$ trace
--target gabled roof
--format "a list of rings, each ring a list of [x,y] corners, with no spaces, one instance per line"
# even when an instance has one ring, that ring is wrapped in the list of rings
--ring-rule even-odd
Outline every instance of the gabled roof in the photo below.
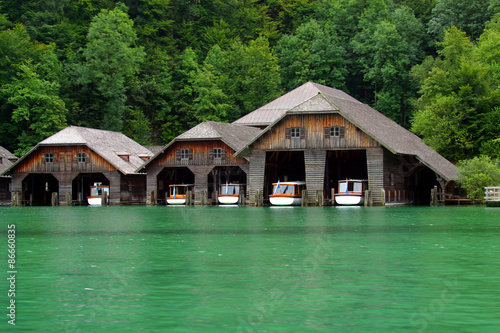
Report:
[[[145,161],[140,157],[151,157],[153,153],[138,143],[119,132],[88,128],[76,126],[69,126],[44,140],[39,143],[20,159],[15,165],[21,162],[22,160],[40,147],[47,146],[64,146],[81,145],[86,146],[99,155],[124,174],[130,174],[135,172]],[[118,156],[120,155],[129,155],[128,162]]]
[[[15,163],[13,161],[17,160],[17,157],[11,153],[6,149],[0,146],[0,156],[2,160],[0,164],[0,175],[2,174],[14,164]]]
[[[205,121],[188,130],[175,138],[160,151],[155,154],[146,164],[140,167],[140,170],[152,161],[167,149],[174,143],[180,141],[191,141],[214,140],[220,140],[236,151],[242,148],[262,131],[258,128],[233,124],[216,122],[214,121]]]
[[[333,96],[338,99],[361,103],[351,96],[340,90],[315,83],[311,82],[307,82],[269,103],[255,110],[233,122],[235,124],[253,126],[266,126],[272,123],[277,119],[284,115],[285,112],[301,104],[305,101],[319,94],[325,94],[331,96]]]
[[[242,156],[246,150],[250,146],[288,114],[305,113],[318,113],[327,112],[340,114],[353,124],[394,154],[407,155],[414,155],[423,163],[447,181],[456,179],[457,167],[428,146],[417,136],[382,114],[369,106],[360,102],[353,98],[347,98],[345,94],[338,90],[309,82],[279,98],[287,97],[279,103],[272,102],[267,105],[285,106],[285,100],[294,101],[287,104],[291,108],[277,112],[277,108],[270,107],[266,110],[262,108],[258,109],[259,113],[269,112],[269,116],[259,118],[271,120],[266,129],[235,153],[236,156]],[[236,123],[247,116],[246,122],[256,118],[249,117],[253,112],[235,122]]]

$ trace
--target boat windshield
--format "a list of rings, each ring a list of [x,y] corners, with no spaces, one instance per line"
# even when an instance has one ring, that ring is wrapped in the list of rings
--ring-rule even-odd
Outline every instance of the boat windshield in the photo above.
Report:
[[[294,185],[286,184],[275,184],[273,188],[273,193],[276,194],[284,194],[293,195],[294,193]]]
[[[340,183],[339,184],[339,188],[338,193],[345,193],[347,188],[349,192],[362,192],[363,188],[363,183],[361,182],[342,182]]]
[[[170,188],[170,192],[171,196],[176,195],[185,195],[188,189],[188,187],[186,186],[173,186],[171,187]]]
[[[221,194],[224,195],[235,195],[239,194],[239,186],[237,185],[225,185],[221,186]]]
[[[104,191],[105,192],[108,194],[109,194],[109,188],[105,187],[91,187],[91,196],[102,196]]]

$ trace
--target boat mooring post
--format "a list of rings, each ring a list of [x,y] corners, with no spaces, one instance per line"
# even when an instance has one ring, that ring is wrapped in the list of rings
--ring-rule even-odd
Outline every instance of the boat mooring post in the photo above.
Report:
[[[12,192],[12,198],[11,205],[14,206],[20,206],[19,192]]]
[[[322,207],[324,203],[323,202],[323,190],[318,190],[316,193],[316,205]]]
[[[309,202],[308,201],[308,190],[303,190],[302,193],[301,207],[302,205],[303,207],[308,206]]]
[[[52,192],[51,197],[51,206],[57,206],[59,205],[58,198],[58,192]]]
[[[371,190],[365,190],[365,196],[364,205],[365,207],[370,206],[372,206],[373,202],[372,201],[372,194]]]
[[[72,204],[72,193],[70,192],[66,192],[65,199],[66,204],[67,206],[71,206]]]

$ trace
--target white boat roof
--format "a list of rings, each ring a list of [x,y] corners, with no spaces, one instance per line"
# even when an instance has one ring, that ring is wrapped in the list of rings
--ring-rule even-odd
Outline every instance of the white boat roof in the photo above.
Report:
[[[173,184],[169,185],[169,187],[184,186],[191,187],[189,186],[194,186],[194,184]]]
[[[368,182],[368,180],[366,179],[349,179],[345,180],[340,180],[338,181],[339,183],[344,182]]]
[[[304,181],[291,181],[281,182],[280,180],[279,184],[282,185],[304,185],[307,183]],[[273,185],[277,185],[279,183],[277,182],[275,183],[271,184]]]

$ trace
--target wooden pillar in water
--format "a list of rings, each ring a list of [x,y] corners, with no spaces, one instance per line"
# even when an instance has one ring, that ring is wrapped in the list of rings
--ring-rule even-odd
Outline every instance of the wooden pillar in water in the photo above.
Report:
[[[372,205],[383,205],[382,191],[380,191],[384,188],[383,169],[383,148],[367,148],[366,151],[367,162],[368,184],[370,191],[371,189],[372,201]]]
[[[194,188],[194,204],[208,205],[208,175],[212,170],[214,166],[210,166],[200,165],[202,166],[189,165],[188,167],[193,174],[195,179]]]
[[[309,202],[309,198],[308,193],[309,191],[307,189],[302,191],[302,195],[301,206],[305,207],[308,206]]]
[[[163,170],[163,167],[157,166],[148,167],[146,179],[146,194],[147,192],[146,203],[148,205],[156,205],[157,203],[156,199],[157,199],[158,188],[157,187],[158,182],[157,178],[159,173]],[[153,193],[156,196],[152,197]]]
[[[71,206],[72,204],[72,193],[70,192],[66,192],[65,200],[66,204],[66,206]]]
[[[261,196],[263,201],[264,180],[265,170],[266,152],[261,150],[252,150],[249,158],[250,162],[249,169],[247,176],[248,182],[248,191],[251,205],[253,204],[258,206],[264,204],[258,201]]]
[[[59,204],[58,196],[58,192],[52,192],[51,195],[51,206],[58,206]]]
[[[108,204],[111,205],[120,204],[121,200],[120,196],[121,196],[120,186],[121,174],[120,172],[116,171],[114,172],[103,172],[103,175],[109,180],[110,184],[110,191],[108,199]]]
[[[304,150],[304,156],[306,179],[306,185],[308,196],[308,202],[316,202],[318,190],[322,192],[323,193],[325,173],[326,157],[326,150]]]

